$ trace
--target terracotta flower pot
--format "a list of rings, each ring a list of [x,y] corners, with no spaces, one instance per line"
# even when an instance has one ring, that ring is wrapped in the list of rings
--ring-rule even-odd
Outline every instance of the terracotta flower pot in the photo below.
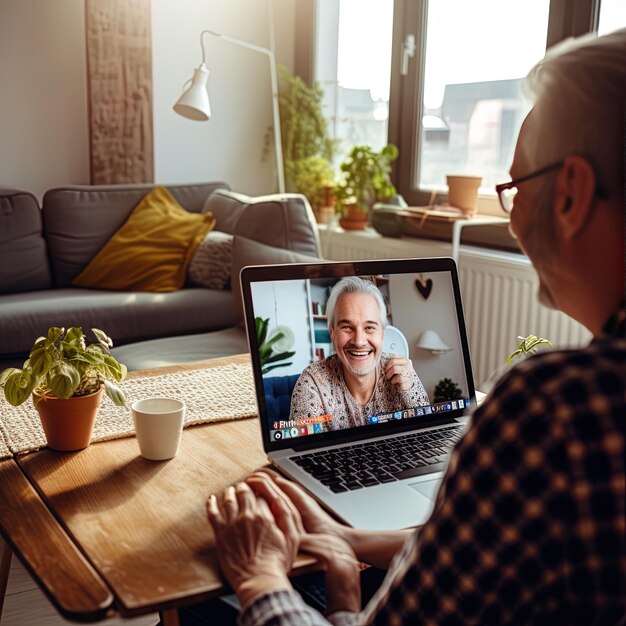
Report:
[[[364,230],[368,225],[369,217],[368,212],[362,210],[355,207],[351,207],[347,215],[339,220],[340,226],[346,230]]]
[[[97,412],[104,392],[104,385],[98,391],[90,395],[66,399],[50,398],[44,398],[35,405],[39,413],[46,439],[50,448],[59,451],[74,451],[86,448],[90,443]]]

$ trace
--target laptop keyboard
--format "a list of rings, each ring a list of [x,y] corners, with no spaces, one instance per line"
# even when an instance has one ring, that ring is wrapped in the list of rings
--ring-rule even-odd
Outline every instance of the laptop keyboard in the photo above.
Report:
[[[393,438],[356,444],[330,450],[309,453],[290,457],[301,468],[335,493],[339,493],[444,470],[449,452],[462,436],[463,426],[453,426],[445,428]]]

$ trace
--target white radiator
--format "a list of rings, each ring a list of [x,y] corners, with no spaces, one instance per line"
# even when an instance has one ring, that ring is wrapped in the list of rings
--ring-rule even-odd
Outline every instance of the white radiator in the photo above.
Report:
[[[519,255],[481,251],[473,247],[461,251],[459,268],[462,297],[475,381],[478,388],[484,387],[486,382],[494,373],[505,365],[508,355],[517,348],[517,337],[532,334],[549,339],[555,347],[575,347],[589,342],[590,334],[585,328],[562,313],[551,310],[538,303],[537,298],[538,280],[527,259]]]
[[[494,373],[505,366],[508,355],[518,347],[517,337],[532,334],[547,338],[557,347],[574,347],[586,344],[592,336],[586,329],[563,314],[546,308],[537,302],[537,278],[527,258],[518,254],[492,251],[461,245],[459,263],[460,285],[476,389],[481,389]],[[437,256],[450,256],[451,243],[407,238],[397,239],[383,237],[370,233],[347,233],[320,230],[324,258],[335,260],[356,260]]]

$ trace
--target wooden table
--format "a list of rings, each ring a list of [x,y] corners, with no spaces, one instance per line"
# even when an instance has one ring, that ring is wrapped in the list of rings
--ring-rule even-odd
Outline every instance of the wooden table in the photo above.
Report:
[[[241,479],[268,461],[262,447],[258,418],[193,426],[184,430],[178,455],[170,461],[158,462],[148,461],[140,457],[136,438],[127,438],[92,444],[87,449],[73,453],[61,453],[46,449],[0,462],[0,527],[8,545],[17,555],[63,616],[78,621],[95,621],[116,614],[128,617],[163,610],[168,623],[177,624],[175,607],[208,599],[224,592],[224,583],[219,572],[212,530],[207,522],[205,506],[207,496]],[[187,365],[135,372],[134,376],[220,366],[248,361],[248,354]],[[312,559],[300,559],[298,566],[310,565]],[[2,570],[0,566],[0,611],[2,592]]]

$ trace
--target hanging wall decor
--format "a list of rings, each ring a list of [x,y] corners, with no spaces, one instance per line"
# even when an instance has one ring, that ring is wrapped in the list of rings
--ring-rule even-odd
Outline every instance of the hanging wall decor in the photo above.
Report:
[[[433,286],[433,282],[430,278],[425,280],[423,274],[420,274],[418,278],[415,281],[415,285],[418,291],[423,298],[427,300],[431,293]]]

